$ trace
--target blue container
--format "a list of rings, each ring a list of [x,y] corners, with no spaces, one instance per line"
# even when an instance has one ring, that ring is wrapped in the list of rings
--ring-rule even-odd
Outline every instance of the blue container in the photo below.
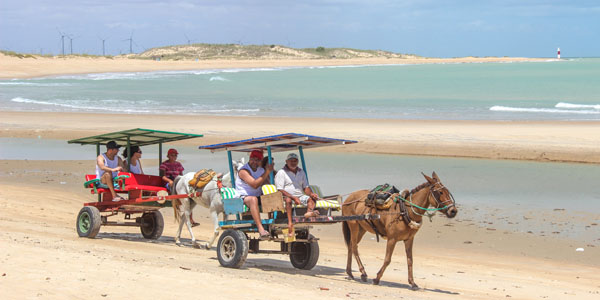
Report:
[[[224,210],[225,214],[231,215],[234,214],[243,213],[244,211],[244,204],[242,199],[240,198],[230,198],[228,199],[223,199]]]

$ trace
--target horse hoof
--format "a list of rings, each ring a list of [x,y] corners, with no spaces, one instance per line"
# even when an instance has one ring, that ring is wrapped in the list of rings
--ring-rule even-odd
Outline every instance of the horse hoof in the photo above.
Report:
[[[203,245],[202,248],[206,250],[210,250],[212,248],[207,244]]]
[[[361,275],[361,279],[363,282],[367,282],[367,277],[368,279],[367,275]]]
[[[193,243],[192,246],[197,249],[201,249],[201,246],[199,244],[195,243]]]
[[[420,289],[419,288],[418,285],[414,284],[412,286],[411,284],[411,289],[412,291],[416,291]]]
[[[175,243],[177,246],[181,246],[182,245],[180,241],[176,241]]]
[[[380,280],[377,279],[373,279],[373,285],[379,285]]]
[[[348,276],[345,278],[349,280],[354,280],[354,276],[350,273],[347,273]]]

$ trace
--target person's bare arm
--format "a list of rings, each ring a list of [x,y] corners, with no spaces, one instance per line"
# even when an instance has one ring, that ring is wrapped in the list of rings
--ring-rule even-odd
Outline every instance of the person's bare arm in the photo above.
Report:
[[[258,188],[265,182],[268,177],[270,172],[265,171],[261,176],[257,178],[253,178],[247,170],[240,170],[238,174],[240,178],[254,189]],[[271,172],[272,170],[272,165],[271,167]],[[267,168],[268,170],[268,165]]]
[[[97,163],[101,170],[108,172],[115,172],[120,171],[122,170],[121,163],[122,165],[120,158],[119,159],[119,165],[118,167],[113,169],[106,166],[104,162],[104,159],[102,155],[99,155],[97,158]]]
[[[315,193],[313,193],[311,189],[309,188],[311,187],[307,187],[304,189],[304,193],[310,197],[314,200],[317,200],[318,199],[318,195]]]

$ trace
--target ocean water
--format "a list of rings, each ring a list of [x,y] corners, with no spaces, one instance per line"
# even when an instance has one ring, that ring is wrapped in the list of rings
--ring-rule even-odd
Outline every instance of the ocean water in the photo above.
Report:
[[[597,190],[599,174],[598,166],[587,164],[526,162],[522,161],[407,156],[397,155],[343,153],[326,153],[309,150],[305,152],[309,182],[320,186],[325,194],[348,194],[359,189],[370,189],[381,183],[390,183],[401,189],[412,189],[425,181],[420,172],[430,175],[434,170],[454,196],[458,206],[460,219],[473,221],[487,228],[489,220],[495,220],[494,228],[524,232],[530,231],[541,234],[560,231],[560,236],[595,244],[600,243],[597,226],[591,225],[600,223],[600,195]],[[0,159],[59,160],[87,160],[89,173],[93,173],[95,166],[95,146],[72,145],[60,140],[41,139],[0,138]],[[180,153],[179,158],[187,172],[194,172],[203,168],[210,168],[223,173],[228,172],[227,155],[223,152],[212,153],[193,146],[175,146]],[[148,174],[158,175],[158,146],[147,146],[143,149],[144,171]],[[286,153],[274,153],[275,169],[282,168]],[[0,176],[10,176],[10,170],[0,170]],[[233,159],[240,159],[244,154],[233,153]],[[198,145],[202,144],[202,139],[198,139]],[[165,149],[172,146],[164,145]]]
[[[0,80],[0,108],[4,110],[27,111],[67,111],[113,113],[234,115],[261,116],[286,116],[340,118],[466,120],[600,120],[600,58],[584,58],[539,62],[448,64],[291,68],[269,68],[218,70],[174,71],[138,73],[110,73],[64,76],[22,80]]]

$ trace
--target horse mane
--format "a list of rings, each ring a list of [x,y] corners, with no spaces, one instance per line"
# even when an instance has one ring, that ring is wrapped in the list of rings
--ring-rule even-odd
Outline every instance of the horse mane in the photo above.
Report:
[[[429,181],[424,183],[416,187],[410,191],[410,194],[414,194],[421,190],[422,189],[430,185]]]

